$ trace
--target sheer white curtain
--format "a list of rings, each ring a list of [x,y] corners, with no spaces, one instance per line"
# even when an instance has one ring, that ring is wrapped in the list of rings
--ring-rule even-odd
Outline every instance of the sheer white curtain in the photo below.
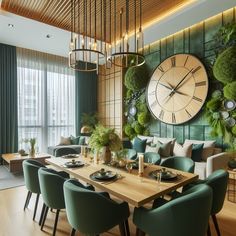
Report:
[[[57,145],[61,136],[68,136],[75,133],[75,79],[74,72],[68,68],[68,63],[66,58],[51,55],[27,49],[17,48],[17,61],[18,83],[18,121],[19,143],[19,147],[26,148],[25,144],[21,142],[24,138],[29,138],[36,137],[39,151],[46,151],[48,145]]]

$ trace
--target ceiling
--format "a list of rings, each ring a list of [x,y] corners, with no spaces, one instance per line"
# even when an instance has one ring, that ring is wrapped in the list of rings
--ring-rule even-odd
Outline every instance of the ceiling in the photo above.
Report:
[[[34,20],[3,10],[0,0],[0,43],[2,43],[49,53],[66,57],[68,56],[70,37],[70,32],[57,27]],[[152,21],[146,22],[146,26],[144,28],[144,45],[147,45],[177,32],[228,9],[236,6],[236,0],[230,0],[225,1],[219,0],[196,0],[190,4],[180,8],[181,9],[172,9],[173,11],[168,13],[168,15],[163,15],[162,18],[155,19]],[[34,2],[35,5],[46,1],[44,0],[31,0],[33,1],[26,0],[22,1],[22,6],[26,5],[30,2]],[[21,1],[11,0],[10,3],[17,2]],[[13,24],[15,27],[9,27],[8,24]],[[2,4],[8,0],[2,0]],[[46,35],[52,36],[47,39]],[[142,0],[145,2],[150,2],[147,0]],[[56,1],[60,2],[63,0],[58,0]]]
[[[32,0],[2,0],[1,8],[6,11],[28,18],[47,24],[69,31],[71,30],[71,0],[42,0],[38,1]],[[109,22],[110,16],[110,7],[112,12],[111,17],[112,26],[111,31],[113,32],[115,28],[119,28],[119,12],[122,7],[124,12],[123,17],[123,27],[125,27],[125,6],[126,0],[74,0],[76,8],[75,22],[78,23],[78,12],[81,12],[80,17],[80,30],[75,32],[88,35],[94,38],[95,30],[94,24],[96,15],[96,38],[105,41],[111,41],[110,30],[109,24],[107,23],[106,34],[101,30],[104,22],[101,18],[101,13],[104,18],[104,7],[106,10],[106,23]],[[142,17],[143,25],[146,25],[162,17],[197,0],[142,0]],[[134,31],[134,2],[136,1],[138,8],[140,0],[129,0],[129,6],[130,15],[129,19],[130,23],[130,27],[129,31]],[[83,19],[84,11],[84,4],[90,16],[86,19],[87,25],[87,31],[84,30],[84,17]],[[117,27],[114,27],[114,3],[116,3],[117,21]],[[91,19],[92,24],[91,33],[89,28],[90,20]],[[95,3],[96,1],[97,14],[93,14],[95,13]],[[119,32],[116,29],[118,38]],[[136,15],[139,17],[138,10]],[[103,6],[106,2],[106,7]]]

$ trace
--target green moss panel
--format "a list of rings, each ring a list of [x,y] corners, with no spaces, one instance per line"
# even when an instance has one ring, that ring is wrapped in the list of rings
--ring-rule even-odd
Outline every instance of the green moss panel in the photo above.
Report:
[[[195,55],[201,59],[203,63],[206,63],[214,58],[214,42],[213,37],[222,25],[230,22],[236,18],[235,8],[206,20],[191,27],[181,31],[171,36],[154,43],[145,48],[146,63],[148,67],[149,73],[151,75],[158,65],[161,62],[171,55],[178,53],[190,53]],[[213,138],[210,135],[211,130],[203,116],[203,112],[201,110],[196,117],[187,123],[175,126],[166,124],[156,120],[154,120],[150,126],[150,130],[151,134],[158,135],[162,137],[176,137],[179,143],[183,143],[185,139],[189,139],[208,140]],[[217,81],[210,81],[210,91],[219,85],[214,85]],[[222,140],[220,138],[216,141],[220,144],[222,144]]]

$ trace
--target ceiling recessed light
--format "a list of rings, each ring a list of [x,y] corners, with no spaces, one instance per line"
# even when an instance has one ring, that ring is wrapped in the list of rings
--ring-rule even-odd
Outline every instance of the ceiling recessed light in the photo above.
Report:
[[[53,36],[49,34],[48,35],[47,33],[46,38],[51,38]]]
[[[8,24],[9,29],[10,28],[13,28],[15,26],[12,24]]]

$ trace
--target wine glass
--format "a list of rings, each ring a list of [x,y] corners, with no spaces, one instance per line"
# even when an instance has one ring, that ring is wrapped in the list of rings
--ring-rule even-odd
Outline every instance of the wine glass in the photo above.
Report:
[[[126,166],[127,171],[130,173],[132,172],[133,165],[131,164],[133,163],[127,163]]]

